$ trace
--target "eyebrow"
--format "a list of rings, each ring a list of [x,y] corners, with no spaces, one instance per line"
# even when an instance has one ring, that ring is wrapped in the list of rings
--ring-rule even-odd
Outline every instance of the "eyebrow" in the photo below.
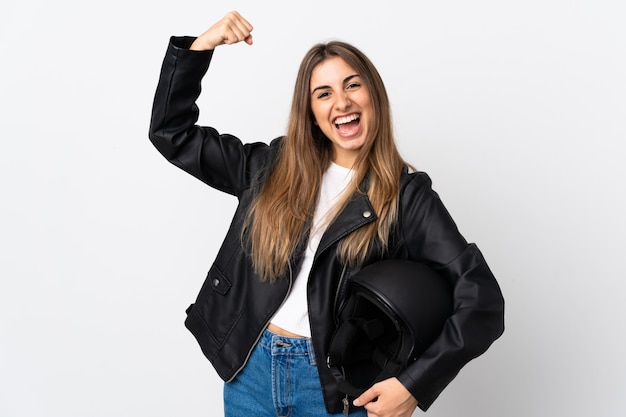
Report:
[[[331,87],[327,85],[323,85],[315,88],[311,91],[311,95],[313,95],[316,91],[321,90],[332,88]],[[359,77],[359,74],[353,74],[344,78],[343,83],[344,85],[348,82],[353,78],[355,77]]]

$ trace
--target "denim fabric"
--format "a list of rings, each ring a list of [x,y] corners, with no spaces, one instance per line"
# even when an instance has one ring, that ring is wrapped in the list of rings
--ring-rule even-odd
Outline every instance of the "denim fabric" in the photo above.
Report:
[[[311,340],[307,338],[293,338],[278,335],[266,330],[253,351],[245,367],[234,380],[224,384],[224,407],[225,417],[314,417],[343,416],[343,413],[335,414],[327,414],[325,407]],[[366,417],[367,413],[363,408],[349,413],[355,417]]]

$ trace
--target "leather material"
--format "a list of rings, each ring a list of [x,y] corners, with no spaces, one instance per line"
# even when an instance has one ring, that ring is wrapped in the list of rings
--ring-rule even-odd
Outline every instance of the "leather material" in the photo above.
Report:
[[[243,367],[258,339],[287,294],[300,265],[298,255],[292,261],[289,275],[272,283],[261,283],[242,247],[240,237],[243,220],[275,157],[280,138],[269,143],[242,143],[237,137],[218,133],[214,128],[197,126],[198,108],[195,103],[201,91],[201,82],[213,55],[213,51],[201,52],[187,50],[194,38],[173,38],[164,59],[155,96],[149,135],[153,144],[167,160],[214,188],[238,197],[239,203],[224,241],[216,256],[194,304],[187,309],[188,314],[185,324],[197,340],[204,354],[224,381],[232,380]],[[402,180],[399,223],[390,240],[390,248],[385,258],[409,259],[426,264],[446,278],[454,290],[454,312],[445,325],[441,334],[419,359],[402,371],[398,378],[417,399],[421,409],[426,410],[466,363],[485,351],[504,330],[504,302],[499,286],[477,247],[465,240],[432,187],[428,174],[404,172]],[[344,295],[347,278],[359,269],[341,266],[336,256],[336,245],[344,236],[377,218],[366,194],[355,194],[338,218],[329,226],[320,243],[309,278],[308,293],[311,330],[320,378],[328,413],[342,412],[342,395],[338,390],[336,380],[325,364],[330,339],[335,329],[335,315]],[[384,256],[373,250],[365,264],[376,262]]]

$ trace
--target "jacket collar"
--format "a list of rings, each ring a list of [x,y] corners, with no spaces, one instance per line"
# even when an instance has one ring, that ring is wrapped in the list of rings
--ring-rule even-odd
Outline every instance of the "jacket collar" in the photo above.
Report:
[[[355,192],[342,211],[332,223],[330,224],[322,237],[316,254],[316,258],[321,253],[333,245],[348,234],[362,226],[372,222],[378,218],[367,195],[361,192]]]

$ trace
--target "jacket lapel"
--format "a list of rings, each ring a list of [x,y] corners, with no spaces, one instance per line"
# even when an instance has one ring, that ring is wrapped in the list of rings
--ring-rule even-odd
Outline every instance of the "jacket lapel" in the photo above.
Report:
[[[377,220],[377,216],[366,194],[355,192],[344,209],[328,227],[321,239],[318,249],[315,256],[316,258],[324,251],[333,245],[348,234],[362,226]]]

